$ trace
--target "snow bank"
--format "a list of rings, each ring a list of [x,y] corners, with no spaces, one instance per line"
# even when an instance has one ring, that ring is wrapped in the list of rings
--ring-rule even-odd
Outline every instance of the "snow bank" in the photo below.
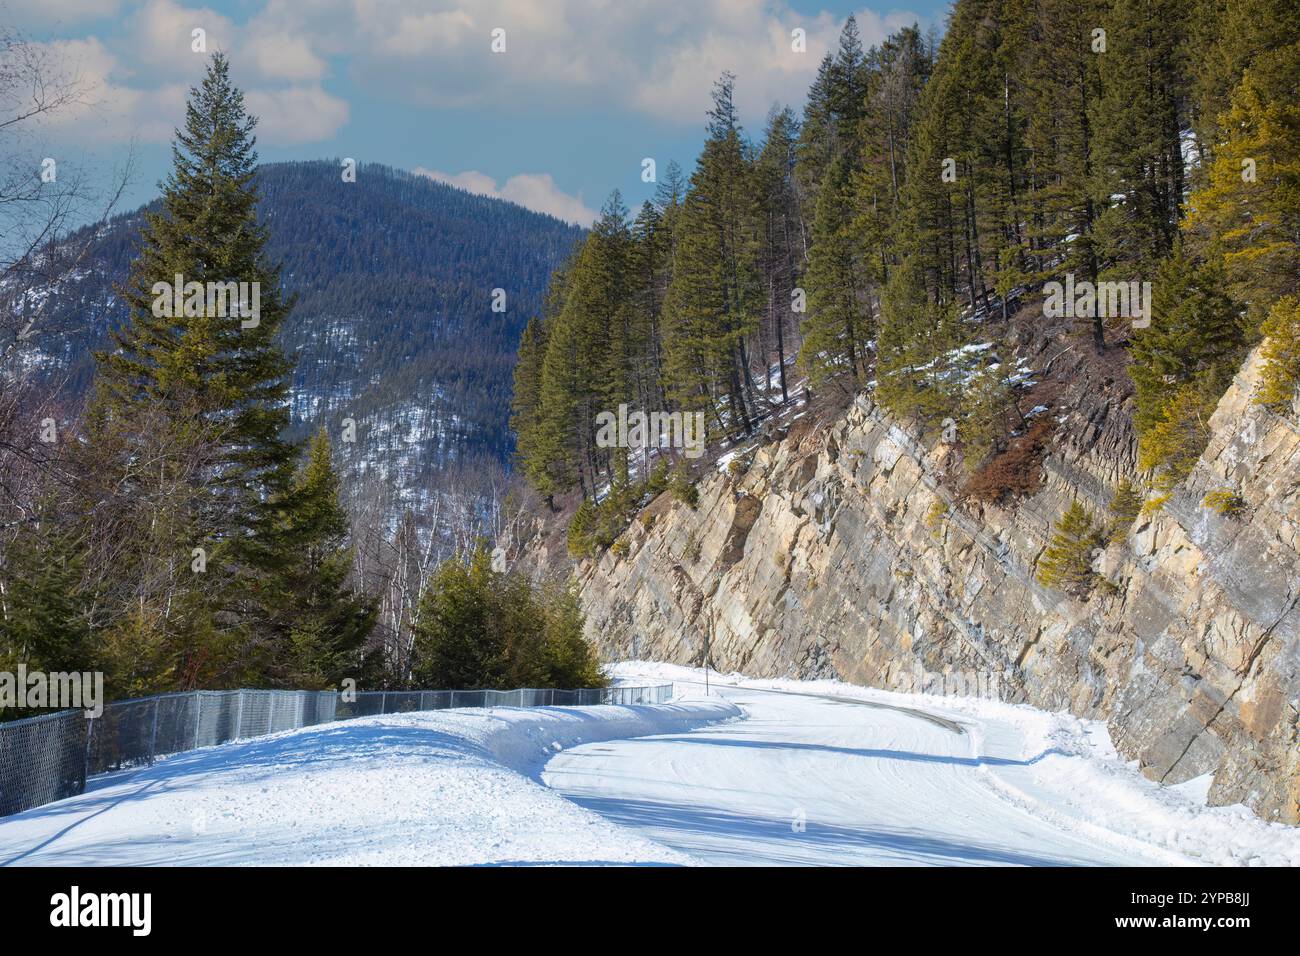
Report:
[[[1104,722],[1013,704],[975,698],[895,693],[833,681],[753,680],[738,674],[710,674],[710,680],[719,684],[846,697],[910,708],[962,723],[973,758],[979,762],[989,787],[1005,799],[1058,826],[1119,848],[1143,845],[1163,851],[1171,862],[1229,865],[1300,866],[1300,828],[1263,821],[1244,806],[1209,807],[1204,800],[1209,781],[1201,778],[1175,787],[1162,786],[1142,776],[1135,761],[1126,761],[1116,752]],[[619,681],[703,681],[703,670],[651,662],[631,662],[613,665],[610,673]]]
[[[696,699],[660,705],[628,706],[604,706],[581,708],[505,709],[489,712],[499,719],[505,714],[505,723],[484,735],[483,746],[501,763],[520,773],[535,777],[554,753],[580,744],[658,734],[679,733],[721,721],[741,718],[742,712],[735,704],[719,699]]]
[[[657,705],[443,711],[379,716],[311,727],[177,755],[137,772],[101,779],[85,794],[0,820],[0,865],[365,865],[456,865],[502,863],[689,863],[690,858],[616,826],[545,788],[535,777],[547,759],[568,746],[620,737],[679,732],[740,716],[734,704],[714,700]]]

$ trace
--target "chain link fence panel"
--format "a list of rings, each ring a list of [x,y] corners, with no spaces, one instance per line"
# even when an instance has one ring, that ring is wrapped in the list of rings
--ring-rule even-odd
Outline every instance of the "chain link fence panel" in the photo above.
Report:
[[[563,689],[372,691],[349,694],[333,691],[232,690],[176,693],[110,703],[97,718],[87,718],[82,711],[63,711],[0,724],[0,817],[9,815],[84,792],[88,777],[152,764],[157,757],[303,727],[360,717],[457,708],[628,705],[663,703],[672,697],[672,684],[655,686]]]

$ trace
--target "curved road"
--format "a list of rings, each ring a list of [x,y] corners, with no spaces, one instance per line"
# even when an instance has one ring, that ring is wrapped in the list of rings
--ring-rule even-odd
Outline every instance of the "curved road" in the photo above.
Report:
[[[1082,833],[1062,828],[1008,801],[989,783],[988,767],[1029,763],[1024,760],[973,755],[971,737],[961,725],[921,712],[850,699],[714,685],[713,691],[741,705],[748,718],[691,732],[589,744],[558,753],[546,766],[542,780],[577,803],[703,863],[727,865],[873,864],[930,865],[1150,865],[1170,862],[1167,853],[1102,845]]]

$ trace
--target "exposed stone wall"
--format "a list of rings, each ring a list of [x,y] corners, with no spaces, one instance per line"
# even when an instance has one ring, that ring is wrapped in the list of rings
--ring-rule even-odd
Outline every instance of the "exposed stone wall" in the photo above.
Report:
[[[1154,517],[1140,517],[1124,542],[1108,546],[1094,565],[1110,583],[1081,601],[1038,585],[1033,574],[1054,522],[1076,496],[1102,517],[1118,480],[1132,474],[1134,454],[1126,421],[1084,387],[1059,414],[1061,435],[1039,492],[1009,508],[956,503],[943,448],[926,448],[863,397],[831,425],[763,446],[741,476],[715,473],[701,481],[696,510],[660,495],[625,534],[627,543],[578,568],[589,635],[607,658],[646,657],[686,663],[699,660],[706,626],[711,628],[714,665],[758,676],[833,677],[882,688],[986,693],[1107,720],[1117,746],[1151,777],[1171,784],[1214,771],[1213,802],[1246,802],[1265,818],[1300,823],[1300,606],[1300,433],[1295,415],[1281,417],[1249,404],[1259,362],[1252,358],[1215,412],[1212,442],[1192,475]],[[1246,502],[1241,518],[1224,517],[1201,505],[1208,490],[1234,488]]]

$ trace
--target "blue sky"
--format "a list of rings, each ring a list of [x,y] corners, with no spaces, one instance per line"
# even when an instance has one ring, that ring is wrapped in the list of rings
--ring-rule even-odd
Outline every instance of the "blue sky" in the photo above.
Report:
[[[940,0],[900,0],[900,5],[874,8],[836,0],[324,0],[242,0],[190,6],[179,0],[0,0],[0,22],[15,23],[81,82],[84,104],[53,119],[40,131],[40,148],[107,169],[134,150],[136,170],[126,207],[151,199],[169,163],[168,140],[182,117],[185,92],[201,73],[204,56],[192,50],[194,28],[204,29],[207,50],[225,50],[251,110],[260,117],[259,148],[263,161],[347,156],[413,170],[480,192],[498,195],[585,225],[615,187],[634,206],[654,190],[641,179],[642,159],[654,157],[660,171],[674,158],[689,172],[701,144],[711,81],[725,68],[737,74],[737,100],[748,132],[756,137],[773,102],[799,107],[823,52],[834,45],[844,18],[854,11],[867,46],[912,21],[941,29],[949,4]],[[806,31],[806,53],[792,50],[791,30]],[[491,50],[495,29],[504,30],[504,52]]]

